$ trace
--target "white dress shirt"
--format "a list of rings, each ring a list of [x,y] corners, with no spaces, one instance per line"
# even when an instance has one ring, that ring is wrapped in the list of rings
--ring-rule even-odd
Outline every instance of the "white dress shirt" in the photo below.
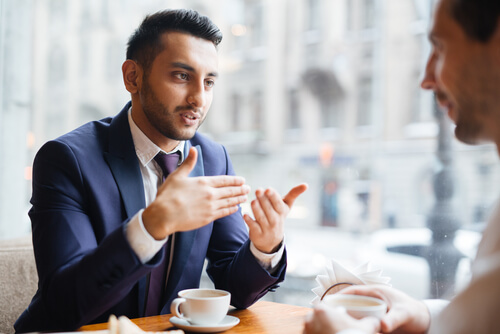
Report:
[[[184,153],[185,141],[180,141],[176,148],[170,152],[164,152],[145,135],[138,127],[133,120],[131,114],[131,109],[129,109],[128,118],[136,153],[140,163],[140,168],[144,186],[146,207],[152,203],[156,197],[157,191],[162,182],[163,177],[161,167],[155,162],[154,158],[160,151],[166,154],[170,154],[179,151],[180,155],[179,165],[184,159]],[[142,219],[142,209],[126,224],[125,229],[126,237],[141,262],[145,263],[152,259],[165,243],[169,239],[159,240],[155,240],[147,231],[144,226]],[[272,273],[277,266],[283,255],[284,249],[284,242],[276,253],[271,254],[261,253],[251,242],[250,250],[262,267]]]

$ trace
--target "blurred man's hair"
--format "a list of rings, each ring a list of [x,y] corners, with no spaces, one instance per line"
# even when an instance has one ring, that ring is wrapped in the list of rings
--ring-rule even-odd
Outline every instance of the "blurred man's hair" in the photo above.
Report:
[[[450,0],[451,6],[450,8],[452,16],[461,26],[470,38],[483,42],[488,42],[493,35],[497,26],[498,20],[500,16],[500,0]]]
[[[135,31],[129,39],[125,58],[133,60],[140,64],[144,69],[145,73],[149,72],[152,63],[156,57],[164,48],[161,41],[161,35],[166,32],[180,32],[204,39],[211,42],[216,46],[222,41],[222,34],[218,27],[207,17],[200,14],[193,10],[180,9],[178,10],[165,10],[146,16],[139,27]]]

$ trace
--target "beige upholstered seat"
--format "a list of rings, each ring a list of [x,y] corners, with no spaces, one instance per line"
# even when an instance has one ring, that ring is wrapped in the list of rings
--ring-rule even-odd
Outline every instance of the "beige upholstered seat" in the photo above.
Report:
[[[6,240],[0,240],[0,333],[14,333],[13,325],[15,321],[23,311],[27,307],[37,288],[38,279],[32,247],[31,236],[27,236],[23,238]]]

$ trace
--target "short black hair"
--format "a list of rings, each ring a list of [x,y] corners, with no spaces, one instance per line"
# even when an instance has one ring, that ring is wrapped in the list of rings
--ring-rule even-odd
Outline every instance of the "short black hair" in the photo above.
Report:
[[[129,39],[126,54],[126,58],[137,62],[148,72],[149,68],[156,57],[163,49],[160,37],[164,32],[183,32],[210,41],[217,47],[222,39],[222,34],[218,27],[207,17],[199,14],[196,10],[177,9],[160,11],[145,17],[141,24],[135,31]]]
[[[498,20],[500,16],[500,0],[452,0],[450,8],[452,17],[455,19],[464,30],[468,37],[484,43],[488,42],[493,35],[497,26]]]

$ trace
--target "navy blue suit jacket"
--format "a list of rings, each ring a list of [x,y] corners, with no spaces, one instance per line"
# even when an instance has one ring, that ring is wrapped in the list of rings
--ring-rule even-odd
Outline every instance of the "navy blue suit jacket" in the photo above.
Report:
[[[126,240],[123,225],[145,205],[143,182],[128,122],[129,102],[117,116],[89,123],[55,140],[46,143],[38,152],[33,165],[33,182],[32,207],[29,213],[32,223],[33,243],[39,279],[38,290],[29,306],[15,323],[16,332],[73,330],[85,324],[107,321],[110,314],[125,315],[131,318],[143,316],[147,274],[163,259],[160,251],[148,264],[142,264]],[[170,302],[180,290],[199,286],[204,260],[208,259],[207,272],[217,288],[230,291],[232,295],[231,304],[238,308],[247,308],[284,279],[286,260],[284,255],[276,275],[271,275],[259,265],[250,251],[247,229],[239,211],[194,231],[177,233],[171,271],[166,290],[167,300],[161,313],[169,313]],[[186,152],[193,145],[199,152],[198,162],[191,175],[234,175],[233,167],[224,147],[197,133],[186,145]]]

